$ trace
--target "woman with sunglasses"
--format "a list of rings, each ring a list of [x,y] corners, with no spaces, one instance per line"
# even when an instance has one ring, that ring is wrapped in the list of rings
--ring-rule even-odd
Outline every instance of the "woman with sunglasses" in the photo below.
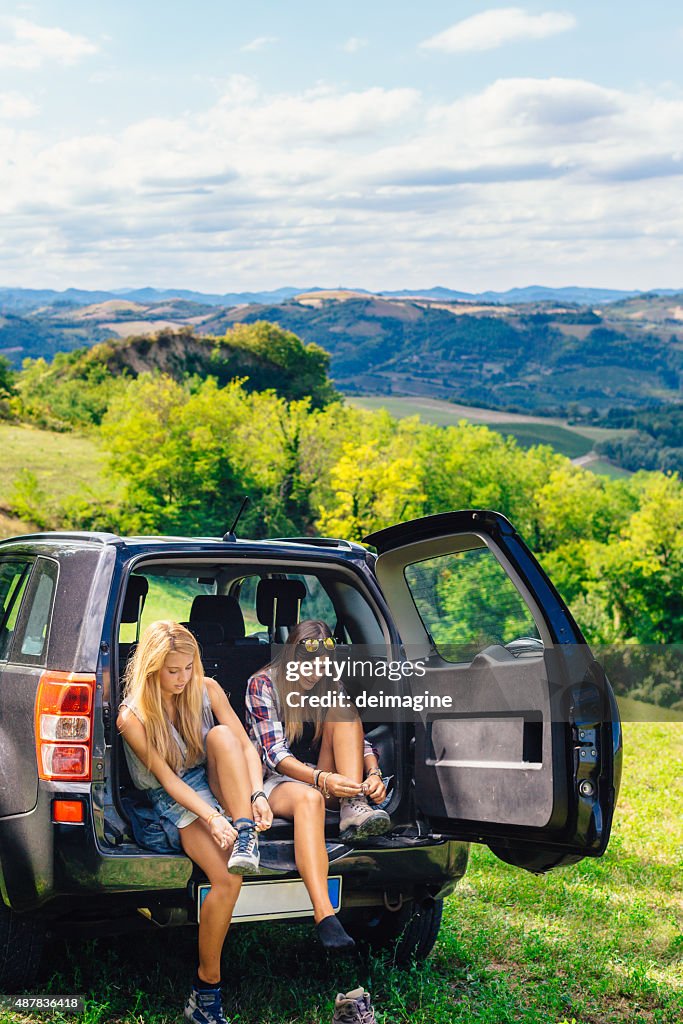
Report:
[[[296,865],[311,898],[318,937],[329,951],[350,948],[355,944],[334,915],[327,889],[328,861],[324,835],[326,806],[340,806],[340,839],[360,839],[386,832],[391,825],[387,812],[373,805],[382,802],[386,793],[375,750],[364,737],[363,726],[353,706],[351,710],[327,709],[309,698],[317,691],[342,693],[331,677],[303,670],[324,664],[336,646],[328,624],[320,620],[304,620],[294,627],[276,657],[248,681],[246,700],[248,733],[260,752],[264,768],[264,790],[274,816],[293,820]],[[300,664],[302,671],[291,670]]]

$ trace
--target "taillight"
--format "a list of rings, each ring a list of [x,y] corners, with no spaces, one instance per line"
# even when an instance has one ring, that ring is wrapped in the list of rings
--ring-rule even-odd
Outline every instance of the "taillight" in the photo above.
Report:
[[[41,779],[61,781],[89,781],[91,776],[93,703],[96,683],[95,676],[63,672],[46,671],[41,674],[36,698],[35,729],[38,774]]]

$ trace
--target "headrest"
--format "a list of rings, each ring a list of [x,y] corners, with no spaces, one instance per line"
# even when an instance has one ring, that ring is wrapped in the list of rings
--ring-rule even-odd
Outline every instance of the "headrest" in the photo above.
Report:
[[[258,584],[256,595],[256,611],[259,622],[271,629],[280,626],[293,626],[298,622],[301,603],[305,597],[307,592],[303,581],[297,580],[261,579]]]
[[[197,623],[218,623],[222,628],[224,640],[233,640],[245,637],[245,628],[243,615],[237,598],[230,595],[198,595],[194,598],[190,614],[190,621],[193,625]]]
[[[127,623],[137,623],[140,616],[149,587],[146,577],[130,575],[128,582],[123,607],[121,621]]]
[[[224,632],[222,627],[219,623],[211,621],[207,622],[201,621],[191,621],[186,623],[182,623],[194,636],[200,646],[205,645],[214,645],[221,644],[224,639]]]

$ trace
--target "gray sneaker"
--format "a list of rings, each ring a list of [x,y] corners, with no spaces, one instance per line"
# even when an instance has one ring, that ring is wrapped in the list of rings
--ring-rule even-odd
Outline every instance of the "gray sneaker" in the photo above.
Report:
[[[391,826],[390,818],[386,811],[370,805],[364,795],[350,798],[342,798],[340,802],[340,838],[344,840],[363,839],[367,837],[383,834],[389,830]]]
[[[336,997],[332,1024],[377,1024],[369,993],[361,987],[344,994],[340,992]]]
[[[248,874],[254,874],[259,872],[260,858],[257,835],[254,823],[246,819],[237,819],[234,823],[238,833],[228,863],[228,871],[233,874],[243,875]]]

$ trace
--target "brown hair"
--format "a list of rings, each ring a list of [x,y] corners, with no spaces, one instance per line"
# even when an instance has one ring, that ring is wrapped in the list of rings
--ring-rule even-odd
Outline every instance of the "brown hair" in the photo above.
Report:
[[[287,702],[287,694],[294,692],[305,692],[298,683],[289,681],[286,674],[286,665],[294,661],[302,660],[299,642],[307,639],[332,637],[331,629],[325,621],[308,619],[300,622],[291,629],[285,642],[274,659],[264,668],[270,675],[277,692],[282,713],[284,730],[288,743],[296,742],[302,737],[304,721],[313,721],[315,727],[314,742],[319,742],[322,736],[323,728],[328,709],[317,707],[294,708]],[[337,684],[331,679],[326,679],[327,689],[338,689]],[[329,652],[323,650],[318,652],[321,656]]]

